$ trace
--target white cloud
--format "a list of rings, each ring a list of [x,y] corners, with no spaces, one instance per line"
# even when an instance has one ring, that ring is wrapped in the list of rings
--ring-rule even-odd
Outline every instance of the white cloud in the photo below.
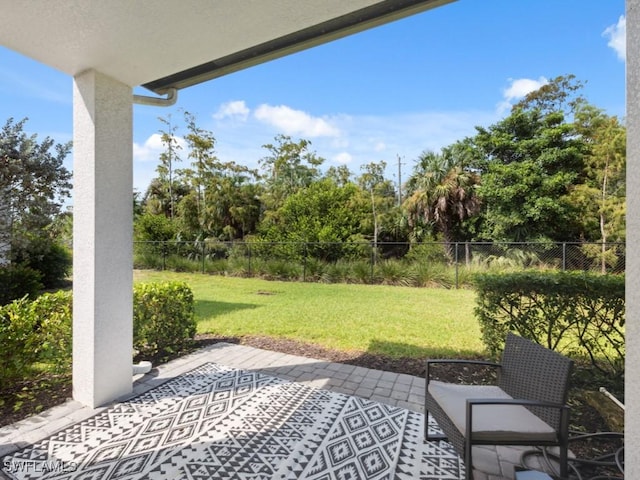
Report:
[[[384,160],[387,164],[387,179],[397,178],[397,156],[403,159],[403,178],[408,177],[416,159],[424,149],[438,151],[443,147],[476,133],[475,126],[487,126],[501,118],[495,111],[447,111],[401,112],[379,115],[352,115],[336,112],[327,117],[315,118],[308,114],[285,107],[271,107],[264,105],[258,109],[253,109],[246,122],[235,122],[225,121],[216,126],[216,154],[222,161],[233,161],[251,168],[258,168],[260,159],[269,154],[261,145],[273,143],[274,133],[283,133],[311,140],[310,150],[326,160],[322,167],[323,171],[331,166],[346,165],[357,176],[362,165]],[[142,146],[136,146],[139,159],[157,159],[162,149],[158,138],[150,137]],[[306,128],[285,129],[266,119],[277,119],[283,111],[291,113]],[[152,173],[158,161],[137,162],[136,170],[146,169],[149,173],[144,177],[140,174],[140,190],[144,192],[150,178],[157,175]],[[329,132],[338,134],[311,137],[312,127],[317,120],[322,120],[330,127]],[[182,154],[184,163],[189,162],[183,149]],[[261,112],[263,120],[258,119],[257,111]],[[326,131],[316,126],[320,132]]]
[[[255,118],[262,122],[272,125],[280,129],[282,133],[289,135],[300,135],[304,137],[336,137],[340,135],[340,130],[325,118],[314,117],[303,111],[293,109],[285,105],[273,106],[266,104],[262,104],[255,110],[254,114]]]
[[[143,162],[157,160],[159,153],[163,150],[161,139],[161,134],[155,133],[148,138],[146,140],[142,145],[134,142],[133,147],[133,154],[134,160]]]
[[[143,193],[146,191],[153,178],[157,177],[156,169],[159,162],[160,155],[166,148],[162,143],[161,134],[157,133],[153,133],[142,144],[134,142],[133,147],[134,171],[134,190]],[[183,137],[175,137],[179,147],[184,150],[186,143]]]
[[[353,159],[352,155],[346,152],[340,152],[334,157],[333,162],[345,165],[351,163]]]
[[[133,155],[134,161],[145,162],[154,161],[158,161],[160,155],[166,148],[163,144],[161,134],[155,133],[148,137],[143,144],[133,143]],[[175,137],[179,147],[183,149],[186,144],[182,137]]]
[[[328,160],[322,167],[327,168],[333,165],[347,165],[352,172],[357,175],[362,165],[383,160],[387,163],[387,178],[393,179],[397,176],[397,159],[399,155],[403,160],[403,178],[408,175],[421,152],[425,150],[439,151],[443,147],[476,133],[475,126],[486,126],[498,120],[498,115],[494,112],[470,111],[466,112],[456,111],[442,112],[407,112],[388,115],[360,115],[356,116],[340,115],[332,116],[343,137],[348,141],[348,148],[337,148],[331,139],[319,138],[314,141],[312,146],[319,156]]]
[[[607,45],[615,51],[619,59],[626,62],[626,17],[621,14],[617,23],[608,27],[603,33],[602,35],[609,39]]]
[[[509,79],[510,85],[502,91],[504,100],[498,104],[497,109],[499,114],[503,114],[511,108],[513,102],[524,98],[527,94],[540,88],[548,83],[548,79],[542,76],[538,80],[525,78],[517,79]]]
[[[238,100],[236,101],[230,101],[225,103],[220,106],[217,112],[213,114],[213,118],[219,120],[229,118],[237,120],[246,121],[250,113],[250,109],[246,105],[245,101]]]
[[[373,148],[374,148],[374,151],[379,152],[386,150],[386,145],[384,142],[380,141],[376,142]]]

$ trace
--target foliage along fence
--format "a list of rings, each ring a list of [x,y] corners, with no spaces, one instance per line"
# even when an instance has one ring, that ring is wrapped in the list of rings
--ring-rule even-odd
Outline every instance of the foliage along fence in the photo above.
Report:
[[[375,246],[369,242],[223,242],[207,240],[203,241],[135,242],[135,267],[261,277],[288,280],[371,283],[387,283],[419,286],[436,283],[448,287],[457,287],[470,283],[470,273],[529,269],[565,271],[581,271],[608,274],[619,274],[625,272],[625,243],[542,243],[458,242],[454,244],[449,257],[445,253],[445,244],[440,242],[410,243],[379,242]]]

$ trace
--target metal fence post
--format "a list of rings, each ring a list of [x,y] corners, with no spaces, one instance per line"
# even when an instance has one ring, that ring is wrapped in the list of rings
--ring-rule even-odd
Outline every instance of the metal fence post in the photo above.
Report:
[[[459,287],[459,244],[457,241],[455,244],[455,288],[458,289]]]
[[[563,246],[562,250],[563,254],[562,263],[562,270],[565,271],[566,269],[566,242],[563,242]]]
[[[205,245],[206,247],[204,240],[202,240],[202,252],[201,250],[202,258],[202,272],[204,275],[205,271]]]
[[[251,251],[251,247],[250,243],[246,243],[245,241],[246,248],[247,246],[248,258],[248,275],[251,276],[252,276],[252,266],[251,262],[252,258]]]

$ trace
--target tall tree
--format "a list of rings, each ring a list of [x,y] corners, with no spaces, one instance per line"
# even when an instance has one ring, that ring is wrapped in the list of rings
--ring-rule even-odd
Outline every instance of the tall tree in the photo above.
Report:
[[[174,193],[174,163],[180,161],[179,151],[182,148],[176,134],[177,130],[177,126],[173,124],[171,114],[166,117],[158,117],[159,121],[165,125],[164,130],[160,129],[161,137],[161,141],[165,149],[160,155],[160,163],[156,169],[159,175],[159,179],[162,185],[165,186],[168,194],[168,215],[170,219],[174,218],[176,201]]]
[[[341,187],[330,179],[322,179],[288,196],[283,205],[272,215],[263,219],[261,226],[261,238],[265,241],[283,243],[294,242],[281,247],[286,247],[289,254],[301,257],[307,254],[313,257],[329,261],[335,261],[341,258],[349,247],[343,244],[356,235],[362,218],[366,213],[366,205],[360,202],[358,187],[353,182]]]
[[[567,120],[571,121],[574,113],[586,101],[581,93],[584,83],[579,80],[572,73],[567,75],[557,76],[541,87],[529,93],[519,102],[513,107],[513,111],[520,110],[537,110],[544,115],[556,112],[562,112]]]
[[[351,182],[352,173],[349,168],[345,165],[341,165],[337,167],[332,165],[325,173],[325,177],[331,179],[339,186],[345,186]]]
[[[196,236],[206,236],[211,227],[211,220],[208,208],[206,191],[209,184],[221,167],[220,162],[215,154],[215,145],[216,141],[213,133],[198,126],[194,115],[185,110],[184,115],[188,133],[185,136],[185,141],[189,150],[188,156],[192,161],[190,167],[179,172],[192,189],[190,195],[181,202],[183,217],[189,230],[198,232]],[[190,207],[191,211],[187,211]]]
[[[30,136],[23,131],[27,119],[16,122],[10,117],[0,132],[0,264],[5,264],[17,257],[29,264],[30,248],[37,245],[37,255],[46,255],[53,241],[46,242],[42,234],[60,212],[64,199],[69,197],[71,186],[71,173],[62,165],[71,148],[71,143],[57,144],[48,136],[40,143],[35,134]]]
[[[254,232],[260,219],[261,209],[260,197],[261,189],[256,182],[258,176],[257,172],[244,166],[239,165],[234,162],[226,162],[220,165],[220,170],[212,177],[207,185],[206,193],[210,233],[214,235],[221,240],[231,240],[242,238],[246,235]]]
[[[487,128],[477,127],[478,133],[472,140],[482,181],[479,191],[485,205],[484,218],[481,235],[484,239],[519,242],[545,238],[556,241],[571,241],[580,239],[581,229],[580,214],[569,197],[572,187],[582,182],[585,144],[576,134],[573,124],[565,121],[565,114],[561,111],[549,111],[521,106],[516,106],[508,117]]]
[[[572,198],[580,206],[586,224],[590,219],[597,223],[598,234],[593,235],[593,240],[597,239],[601,242],[599,255],[601,270],[605,274],[608,261],[614,263],[616,258],[615,249],[606,244],[610,241],[619,242],[625,240],[626,189],[625,185],[626,163],[626,129],[615,116],[609,116],[594,106],[584,103],[576,111],[576,128],[589,148],[585,156],[585,182],[574,189]]]
[[[394,204],[388,200],[394,198],[395,194],[391,182],[385,179],[384,174],[386,167],[386,162],[381,161],[379,162],[372,162],[361,167],[362,173],[358,179],[359,186],[369,195],[370,199],[371,216],[373,223],[373,244],[374,252],[378,252],[378,244],[380,225],[380,217],[381,213],[386,213]]]
[[[455,155],[456,150],[443,150],[440,154],[430,151],[423,152],[417,160],[412,175],[407,183],[409,194],[403,205],[406,211],[410,226],[414,228],[424,223],[432,224],[437,232],[442,233],[447,257],[453,259],[456,228],[465,220],[479,212],[480,200],[477,194],[477,187],[479,183],[479,175],[464,164],[464,158]]]
[[[291,137],[284,135],[276,135],[274,144],[262,145],[270,154],[260,160],[260,165],[263,171],[263,180],[265,184],[265,195],[264,202],[268,210],[276,211],[288,196],[308,186],[314,181],[320,178],[319,166],[325,161],[309,150],[311,142],[304,139],[294,142]]]

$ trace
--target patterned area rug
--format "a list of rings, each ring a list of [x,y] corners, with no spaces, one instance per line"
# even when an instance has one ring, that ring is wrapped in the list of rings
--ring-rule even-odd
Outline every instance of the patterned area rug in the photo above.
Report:
[[[422,443],[424,415],[408,410],[286,381],[256,372],[238,370],[212,363],[207,363],[132,400],[118,404],[101,413],[3,459],[1,464],[4,472],[14,479],[113,480],[152,479],[198,480],[211,479],[274,479],[347,480],[410,479],[457,480],[463,477],[463,466],[450,445],[445,442]]]

